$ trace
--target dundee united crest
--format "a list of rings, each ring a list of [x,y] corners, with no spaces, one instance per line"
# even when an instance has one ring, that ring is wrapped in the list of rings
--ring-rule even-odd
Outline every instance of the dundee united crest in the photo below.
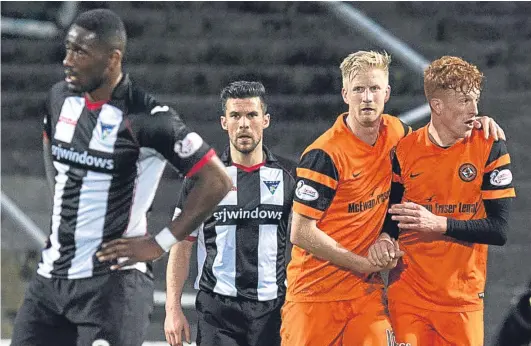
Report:
[[[470,182],[474,180],[476,178],[477,174],[477,170],[475,166],[469,163],[464,163],[466,164],[461,165],[459,169],[459,176],[462,180],[466,182]]]

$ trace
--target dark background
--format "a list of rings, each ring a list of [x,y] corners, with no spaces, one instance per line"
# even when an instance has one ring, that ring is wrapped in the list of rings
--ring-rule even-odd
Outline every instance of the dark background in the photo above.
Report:
[[[124,69],[146,89],[181,113],[186,122],[218,150],[227,145],[227,138],[219,126],[220,105],[218,99],[220,89],[232,80],[261,80],[267,88],[272,125],[265,133],[265,143],[281,155],[296,160],[305,147],[332,124],[339,112],[347,111],[340,96],[341,80],[339,65],[345,56],[357,50],[385,50],[340,21],[318,2],[81,2],[79,10],[101,7],[111,8],[124,19],[129,37]],[[511,232],[506,247],[490,247],[488,280],[485,298],[486,344],[490,343],[511,301],[523,288],[531,273],[529,257],[531,246],[529,203],[531,190],[529,151],[531,91],[531,4],[527,2],[353,2],[352,4],[428,60],[445,55],[458,55],[477,65],[486,76],[480,111],[495,118],[506,131],[517,192],[511,218]],[[33,39],[2,33],[1,44],[1,176],[2,191],[45,231],[49,224],[50,194],[45,185],[41,146],[42,120],[37,111],[49,88],[62,78],[63,32],[53,39]],[[34,274],[39,254],[25,234],[2,212],[2,338],[10,338],[12,322],[27,283]],[[424,103],[421,73],[408,68],[395,57],[390,72],[392,95],[386,109],[387,114],[399,115]],[[156,232],[170,220],[180,185],[175,173],[168,168],[159,187],[150,223],[150,231]],[[55,21],[60,2],[2,2],[1,16]],[[147,340],[163,340],[164,307],[157,306]],[[154,263],[157,288],[164,291],[165,260]],[[195,317],[193,310],[186,310],[193,324]],[[185,290],[192,292],[192,275]],[[417,129],[428,119],[412,125]]]

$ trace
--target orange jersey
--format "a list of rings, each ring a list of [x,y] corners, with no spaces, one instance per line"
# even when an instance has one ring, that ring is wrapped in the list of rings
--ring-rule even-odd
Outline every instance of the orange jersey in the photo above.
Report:
[[[474,129],[470,138],[461,141],[446,149],[433,144],[428,137],[428,125],[403,139],[397,146],[393,167],[396,179],[403,184],[405,190],[403,200],[421,204],[434,214],[461,220],[473,220],[486,218],[483,200],[511,197],[515,196],[510,168],[510,158],[504,141],[485,140],[482,131]],[[389,299],[397,303],[404,303],[429,310],[462,312],[483,309],[483,294],[486,277],[487,245],[465,242],[440,234],[411,231],[400,231],[400,245],[405,254],[403,258],[404,266],[398,280],[390,285]]]
[[[337,119],[334,125],[304,151],[297,169],[297,184],[293,208],[294,212],[317,220],[317,227],[353,253],[366,256],[369,248],[379,235],[387,209],[392,176],[392,169],[390,155],[391,150],[410,129],[398,119],[388,115],[383,115],[378,138],[374,146],[370,146],[356,137],[348,128],[345,122],[347,114],[342,114]],[[367,275],[357,275],[318,258],[294,245],[287,274],[288,280],[287,300],[296,302],[311,301],[333,301],[357,298],[364,295],[373,288],[374,280],[369,280]],[[381,285],[381,281],[377,280],[377,285]]]

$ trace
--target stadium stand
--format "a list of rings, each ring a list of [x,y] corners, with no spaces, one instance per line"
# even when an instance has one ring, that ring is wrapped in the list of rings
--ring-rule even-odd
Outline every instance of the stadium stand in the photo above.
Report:
[[[340,95],[341,81],[338,65],[344,56],[359,49],[385,49],[371,43],[359,33],[343,25],[316,2],[80,2],[80,10],[98,7],[109,7],[124,18],[129,36],[125,67],[132,77],[167,103],[176,107],[191,126],[199,129],[218,150],[224,147],[218,121],[218,93],[229,81],[241,79],[260,79],[268,89],[273,125],[268,131],[268,143],[272,149],[295,159],[314,138],[332,123],[336,114],[345,109]],[[508,134],[518,197],[513,208],[511,233],[506,248],[491,248],[489,263],[489,280],[486,295],[486,342],[490,341],[511,300],[524,286],[520,279],[529,276],[529,266],[520,258],[531,251],[530,215],[531,195],[530,160],[531,143],[526,139],[531,128],[531,118],[526,115],[531,107],[531,4],[527,2],[356,2],[352,4],[429,60],[445,55],[457,55],[477,64],[486,74],[486,86],[480,106],[481,111],[496,118]],[[2,133],[2,189],[43,229],[47,229],[50,196],[45,184],[41,148],[41,120],[37,110],[50,86],[62,78],[63,38],[40,40],[2,34],[1,49]],[[2,214],[2,283],[2,306],[2,338],[10,337],[10,325],[22,296],[25,283],[33,273],[39,256],[12,222]],[[422,78],[395,59],[391,72],[392,96],[386,111],[397,115],[424,103]],[[157,230],[170,219],[177,194],[166,191],[178,191],[174,172],[166,171],[154,204],[150,230]],[[2,16],[50,19],[56,10],[54,3],[2,2]],[[163,340],[164,307],[155,310],[148,340]],[[157,289],[164,290],[164,261],[155,262]],[[186,314],[193,320],[195,311],[187,309]],[[186,291],[192,292],[192,280],[188,280]]]

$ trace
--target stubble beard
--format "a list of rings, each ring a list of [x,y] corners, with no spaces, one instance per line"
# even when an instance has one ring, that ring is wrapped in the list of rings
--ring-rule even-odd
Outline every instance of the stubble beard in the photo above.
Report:
[[[252,153],[256,148],[261,141],[261,139],[257,140],[258,141],[253,140],[250,146],[243,146],[238,144],[237,139],[234,141],[232,141],[232,143],[235,149],[239,152],[246,155]]]

